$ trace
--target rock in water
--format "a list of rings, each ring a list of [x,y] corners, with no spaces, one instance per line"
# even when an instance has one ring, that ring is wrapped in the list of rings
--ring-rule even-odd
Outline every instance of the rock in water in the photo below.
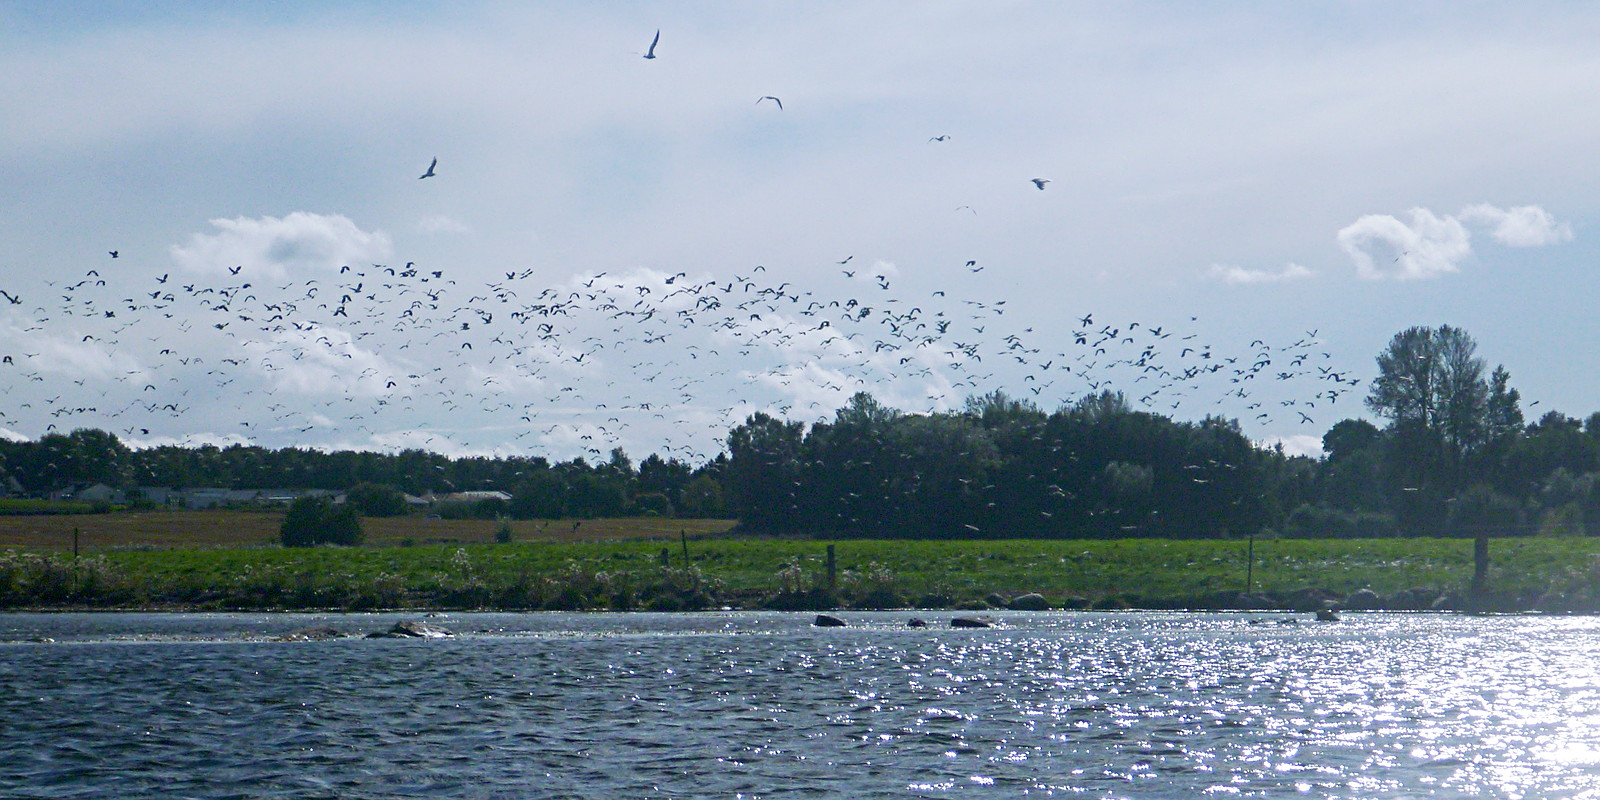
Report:
[[[1039,593],[1027,593],[1012,599],[1008,605],[1009,609],[1027,611],[1044,611],[1050,608],[1048,601]]]
[[[433,639],[450,637],[454,634],[445,629],[425,623],[412,621],[402,621],[396,623],[389,631],[369,633],[367,638],[418,638]]]
[[[848,622],[838,617],[826,614],[818,614],[814,620],[813,625],[819,627],[846,627]]]
[[[994,621],[986,617],[957,617],[952,619],[950,624],[952,628],[989,628],[994,627]]]
[[[907,620],[906,626],[916,628],[925,628],[928,624],[926,620],[916,617],[914,617]]]
[[[314,626],[293,631],[275,638],[275,641],[319,641],[332,639],[343,638],[345,634],[331,627],[325,626]]]

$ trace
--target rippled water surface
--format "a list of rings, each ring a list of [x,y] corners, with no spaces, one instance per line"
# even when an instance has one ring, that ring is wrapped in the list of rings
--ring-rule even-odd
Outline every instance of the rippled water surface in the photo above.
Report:
[[[1333,623],[1234,614],[1004,613],[1002,629],[949,629],[947,615],[924,614],[934,627],[907,628],[908,613],[846,614],[848,628],[813,628],[811,615],[737,612],[698,614],[451,614],[427,620],[461,634],[449,640],[272,641],[273,636],[315,624],[363,634],[415,615],[0,615],[0,797],[630,798],[635,797],[1600,797],[1600,622],[1595,619],[1368,614]]]

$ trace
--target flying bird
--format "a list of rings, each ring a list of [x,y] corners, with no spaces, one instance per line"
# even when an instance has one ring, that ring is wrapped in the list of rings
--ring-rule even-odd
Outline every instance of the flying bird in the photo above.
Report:
[[[1051,180],[1046,178],[1034,178],[1030,181],[1041,191],[1045,189],[1045,185],[1051,182]]]
[[[939,135],[941,136],[932,137],[928,140],[931,142],[942,142],[946,141],[951,137],[948,135]]]
[[[424,174],[419,177],[419,179],[424,179],[435,176],[435,168],[437,164],[437,159],[435,156]]]
[[[654,51],[661,35],[659,29],[655,32],[655,36],[646,54],[642,55],[644,59],[652,59],[656,58]]]
[[[763,96],[757,100],[757,104],[764,100],[773,100],[781,111],[783,107],[781,101],[778,97],[772,96]]]
[[[111,250],[109,253],[110,257],[114,259],[119,257],[119,251],[115,250]]]

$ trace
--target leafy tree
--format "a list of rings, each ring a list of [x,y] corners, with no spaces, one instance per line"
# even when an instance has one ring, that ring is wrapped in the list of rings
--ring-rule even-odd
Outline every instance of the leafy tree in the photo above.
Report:
[[[627,505],[626,495],[621,482],[610,477],[590,472],[575,474],[569,481],[566,501],[567,513],[572,516],[586,518],[613,517],[623,515]]]
[[[670,517],[674,515],[674,511],[671,501],[664,493],[656,492],[649,492],[638,495],[635,499],[634,504],[635,513],[645,516]]]
[[[1345,419],[1333,425],[1322,438],[1323,454],[1331,461],[1339,460],[1377,445],[1382,437],[1382,432],[1369,421],[1357,419]]]
[[[1413,327],[1397,333],[1377,359],[1379,374],[1372,384],[1366,402],[1370,409],[1390,420],[1384,469],[1391,505],[1403,530],[1414,533],[1439,533],[1446,522],[1448,503],[1479,473],[1492,472],[1482,464],[1492,451],[1485,447],[1510,427],[1518,415],[1516,394],[1508,386],[1509,377],[1502,367],[1496,370],[1494,387],[1484,376],[1484,360],[1476,356],[1476,342],[1464,330],[1443,324],[1437,328]]]
[[[1526,535],[1531,532],[1527,524],[1525,510],[1516,499],[1498,492],[1486,484],[1477,484],[1451,500],[1448,520],[1451,535],[1466,537]]]
[[[680,510],[683,515],[694,518],[719,518],[725,516],[727,512],[721,484],[709,475],[700,475],[692,480],[683,490]]]
[[[729,461],[726,468],[724,485],[733,495],[741,514],[743,524],[758,530],[794,530],[800,510],[796,498],[801,476],[800,455],[804,432],[804,423],[779,420],[759,411],[730,432],[728,439]]]
[[[280,541],[284,547],[305,547],[320,544],[359,545],[364,540],[358,510],[349,504],[335,505],[328,497],[308,495],[296,499],[288,509],[280,529]]]
[[[1442,325],[1436,329],[1413,327],[1397,333],[1377,359],[1379,374],[1372,384],[1366,403],[1370,408],[1396,425],[1416,425],[1435,438],[1453,454],[1466,453],[1486,439],[1489,386],[1483,376],[1484,360],[1475,356],[1476,342],[1462,329]]]
[[[566,487],[560,477],[551,470],[545,469],[528,476],[524,481],[513,489],[510,510],[511,516],[517,519],[531,519],[535,518],[558,519],[566,515]]]
[[[363,516],[374,517],[391,517],[404,515],[407,510],[404,494],[394,486],[382,485],[368,482],[358,484],[346,491],[346,502],[359,511]]]

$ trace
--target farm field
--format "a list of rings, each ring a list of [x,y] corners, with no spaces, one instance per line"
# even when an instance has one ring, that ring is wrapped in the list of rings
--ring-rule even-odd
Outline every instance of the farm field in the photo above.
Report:
[[[45,551],[71,551],[74,529],[79,532],[80,553],[135,549],[276,547],[283,514],[278,511],[205,511],[160,511],[70,515],[0,516],[0,547]],[[727,532],[736,523],[732,520],[685,520],[644,517],[588,520],[508,520],[515,541],[594,541],[679,539],[682,532],[690,538]],[[409,516],[362,519],[367,546],[398,546],[404,544],[464,544],[492,542],[502,523],[491,520],[452,520]]]

